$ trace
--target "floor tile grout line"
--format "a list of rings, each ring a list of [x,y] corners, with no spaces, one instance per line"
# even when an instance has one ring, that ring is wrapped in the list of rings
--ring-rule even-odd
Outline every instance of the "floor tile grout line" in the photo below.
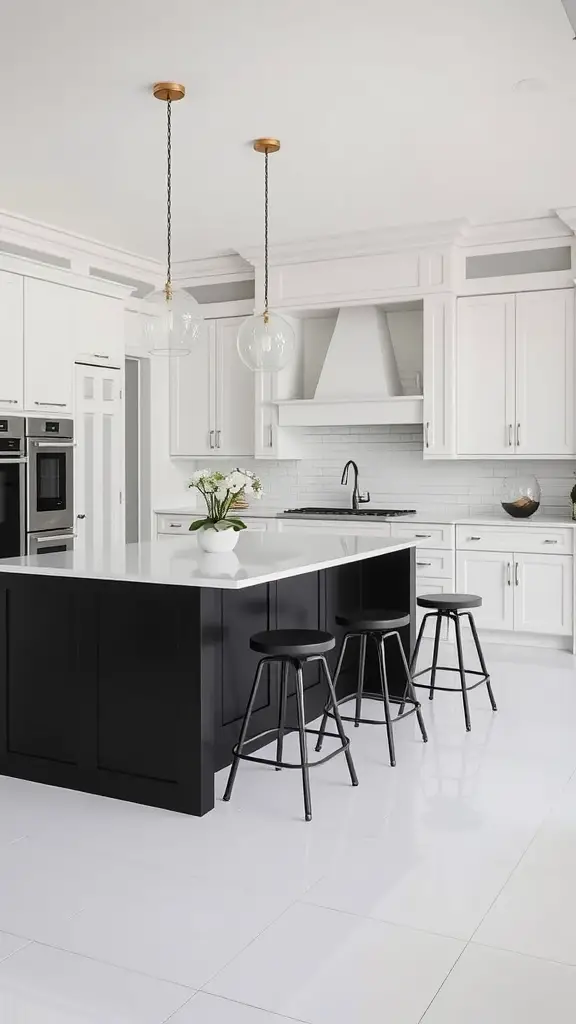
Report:
[[[444,987],[468,947],[469,943],[466,943],[435,993],[433,997],[428,1004],[422,1015],[418,1020],[417,1024],[425,1024],[425,1018],[433,1004]]]
[[[572,963],[555,959],[550,957],[540,956],[536,954],[513,949],[512,948],[496,945],[491,945],[485,942],[481,942],[471,939],[469,945],[485,949],[492,950],[526,958],[567,968],[576,971],[576,963]]]
[[[298,899],[294,902],[304,906],[311,906],[322,910],[326,910],[334,913],[341,914],[378,924],[385,924],[395,927],[417,932],[439,938],[443,938],[464,943],[468,943],[472,939],[467,939],[460,936],[435,931],[430,929],[392,920],[388,918],[378,918],[370,916],[353,911],[330,907],[325,904],[315,903]]]

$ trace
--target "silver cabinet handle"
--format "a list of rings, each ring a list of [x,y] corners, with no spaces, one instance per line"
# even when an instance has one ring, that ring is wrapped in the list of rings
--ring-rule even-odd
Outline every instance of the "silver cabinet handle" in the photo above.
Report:
[[[517,447],[520,446],[521,442],[520,437],[520,427],[521,425],[518,421],[516,428],[516,443]]]
[[[64,441],[54,438],[54,440],[48,441],[38,441],[34,440],[30,442],[31,447],[38,448],[72,448],[77,446],[77,443],[73,441]]]
[[[209,446],[212,450],[215,446],[214,443],[214,439],[215,431],[210,429],[209,434]]]
[[[559,540],[555,539],[545,539],[544,542],[546,544],[557,544]]]
[[[515,562],[515,586],[519,586],[519,566],[518,562]]]
[[[428,420],[425,425],[425,447],[428,448],[430,447],[430,423]]]
[[[268,428],[269,434],[268,448],[272,448],[273,446],[273,427],[271,423]]]
[[[14,399],[0,399],[0,404],[18,404],[18,400]]]
[[[432,566],[432,562],[430,561],[417,561],[416,564],[419,567],[426,567]]]
[[[512,447],[513,445],[513,425],[510,423],[508,426],[508,446]]]
[[[482,537],[478,536],[471,536],[466,539],[469,541],[480,541]]]
[[[182,528],[183,524],[181,523],[176,523],[172,522],[168,524],[170,528]]]
[[[430,534],[416,533],[414,536],[419,539],[428,539],[432,537],[432,535]]]
[[[221,438],[221,430],[219,429],[217,430],[216,431],[216,443],[215,447],[219,449],[221,446],[220,440]]]
[[[507,584],[510,588],[511,584],[511,563],[508,562],[506,568],[507,580]]]
[[[65,408],[68,403],[56,402],[36,401],[33,403],[37,406],[46,406],[58,408]]]
[[[45,536],[46,537],[36,537],[36,543],[38,544],[59,542],[72,539],[77,536],[75,533],[68,533],[68,534]]]
[[[109,360],[110,356],[106,354],[103,354],[94,352],[90,354],[96,358],[97,358],[105,360]]]

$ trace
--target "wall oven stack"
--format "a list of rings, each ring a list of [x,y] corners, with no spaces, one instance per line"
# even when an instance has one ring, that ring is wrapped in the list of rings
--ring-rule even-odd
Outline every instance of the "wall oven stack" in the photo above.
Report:
[[[27,463],[25,447],[25,420],[20,417],[0,418],[0,557],[15,557],[26,552],[26,477]]]
[[[60,419],[27,418],[26,422],[27,480],[26,519],[27,553],[32,554],[69,550],[73,548],[74,531],[73,498],[73,458],[74,444],[72,419]]]

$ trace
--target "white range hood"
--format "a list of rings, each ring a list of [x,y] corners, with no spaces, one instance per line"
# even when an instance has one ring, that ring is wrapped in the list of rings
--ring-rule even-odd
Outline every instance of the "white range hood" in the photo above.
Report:
[[[335,327],[318,381],[314,398],[279,402],[279,426],[303,426],[422,423],[423,419],[423,400],[421,396],[403,395],[386,312],[375,306],[343,307],[339,312]]]

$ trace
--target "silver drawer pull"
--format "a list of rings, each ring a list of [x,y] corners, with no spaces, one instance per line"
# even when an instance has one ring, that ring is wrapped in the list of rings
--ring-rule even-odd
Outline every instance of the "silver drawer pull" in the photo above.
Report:
[[[65,441],[54,438],[54,440],[48,441],[30,441],[31,447],[38,448],[54,448],[58,449],[65,448],[73,448],[77,446],[77,443],[73,441]]]
[[[546,544],[557,544],[559,540],[555,539],[545,539],[544,542]]]
[[[182,528],[183,523],[171,523],[169,524],[170,528]]]
[[[0,399],[0,404],[18,404],[18,400],[14,399]]]
[[[90,354],[96,358],[105,360],[109,360],[110,356],[106,354],[103,354],[94,352]]]
[[[417,561],[416,565],[420,567],[428,567],[432,566],[433,563],[430,561]]]
[[[78,535],[75,533],[69,533],[65,534],[53,536],[53,535],[42,537],[37,536],[36,539],[37,544],[51,543],[58,542],[66,541],[74,539]]]
[[[419,539],[429,539],[433,536],[430,534],[416,533],[414,536]]]
[[[470,541],[480,541],[482,537],[478,536],[471,536],[467,538],[469,542]]]
[[[45,406],[61,408],[65,408],[67,403],[57,402],[35,401],[34,404],[37,406]]]

